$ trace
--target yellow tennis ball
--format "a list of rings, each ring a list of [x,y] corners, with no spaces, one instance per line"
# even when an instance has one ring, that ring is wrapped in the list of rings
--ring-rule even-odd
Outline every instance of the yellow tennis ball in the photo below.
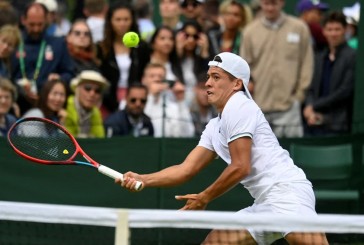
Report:
[[[128,32],[124,34],[123,38],[123,42],[126,47],[131,48],[136,47],[139,43],[140,40],[138,34],[134,32]]]
[[[69,154],[68,150],[66,148],[63,152],[63,154]]]

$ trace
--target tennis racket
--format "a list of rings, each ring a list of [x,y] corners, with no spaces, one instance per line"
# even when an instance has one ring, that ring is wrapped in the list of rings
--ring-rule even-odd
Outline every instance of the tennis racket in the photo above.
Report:
[[[7,135],[8,141],[15,152],[22,157],[26,159],[37,163],[49,165],[79,165],[91,167],[96,169],[101,173],[114,179],[120,178],[123,182],[123,174],[118,172],[95,161],[85,153],[76,140],[64,127],[50,120],[44,118],[31,117],[20,119],[12,125]],[[81,154],[86,161],[76,161],[76,155]],[[140,190],[142,186],[141,181],[136,183],[135,190]]]

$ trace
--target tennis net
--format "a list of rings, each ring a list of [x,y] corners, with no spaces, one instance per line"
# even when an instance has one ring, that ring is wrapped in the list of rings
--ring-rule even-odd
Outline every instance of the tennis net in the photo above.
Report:
[[[212,229],[227,230],[231,233],[240,229],[250,229],[268,232],[273,236],[277,234],[288,230],[302,233],[302,236],[307,236],[313,232],[325,232],[330,244],[364,244],[364,215],[349,215],[321,214],[316,217],[305,217],[264,214],[248,215],[231,212],[207,211],[144,210],[122,209],[79,206],[26,203],[0,201],[0,244],[5,245],[15,244],[20,245],[26,244],[63,245],[83,244],[92,245],[113,245],[155,245],[180,244],[187,245],[200,244]],[[287,244],[284,240],[280,239],[272,244]],[[217,240],[215,244],[221,244]]]

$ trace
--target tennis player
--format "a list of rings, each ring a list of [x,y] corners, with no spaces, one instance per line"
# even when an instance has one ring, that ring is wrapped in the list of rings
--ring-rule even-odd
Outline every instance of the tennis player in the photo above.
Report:
[[[253,205],[238,211],[244,213],[268,213],[307,216],[316,216],[314,195],[311,182],[307,180],[303,171],[294,164],[287,151],[282,148],[260,109],[251,97],[248,88],[250,69],[246,61],[239,56],[232,53],[224,52],[215,56],[213,60],[209,62],[208,79],[206,83],[208,100],[219,112],[218,116],[210,121],[203,132],[198,145],[189,154],[183,162],[154,173],[141,175],[131,172],[125,173],[123,183],[119,180],[115,181],[133,192],[137,180],[143,182],[143,188],[150,187],[163,187],[181,184],[189,180],[218,156],[222,158],[228,165],[220,175],[213,183],[200,193],[177,196],[177,200],[187,200],[182,210],[204,210],[209,202],[220,196],[241,182],[255,200]],[[203,244],[271,244],[277,237],[265,232],[254,230],[243,230],[237,235],[229,236],[227,230],[222,237],[221,231],[214,230],[207,237]],[[328,244],[326,236],[320,233],[305,234],[287,231],[279,235],[287,240],[291,244]]]

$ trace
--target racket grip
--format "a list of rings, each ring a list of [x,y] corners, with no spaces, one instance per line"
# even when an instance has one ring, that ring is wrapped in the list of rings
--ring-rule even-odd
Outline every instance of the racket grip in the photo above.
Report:
[[[101,165],[98,167],[98,171],[103,174],[114,179],[121,179],[122,182],[123,180],[123,174],[112,169],[103,165]],[[138,181],[137,182],[134,189],[138,191],[140,190],[142,186],[142,182]]]

